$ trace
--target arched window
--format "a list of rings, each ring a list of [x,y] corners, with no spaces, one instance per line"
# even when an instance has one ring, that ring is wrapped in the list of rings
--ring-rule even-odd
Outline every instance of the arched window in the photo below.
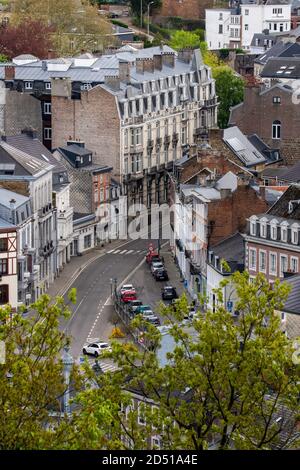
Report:
[[[281,137],[281,122],[277,120],[273,122],[272,127],[272,138],[275,139],[280,139]]]

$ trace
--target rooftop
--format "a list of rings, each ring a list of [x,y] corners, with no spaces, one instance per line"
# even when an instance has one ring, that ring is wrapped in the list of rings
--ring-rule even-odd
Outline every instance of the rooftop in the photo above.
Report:
[[[300,54],[299,57],[275,57],[268,60],[261,73],[261,77],[263,78],[292,79],[300,79]],[[299,55],[300,53],[300,44],[299,46]]]
[[[5,189],[0,187],[0,204],[8,208],[10,208],[10,201],[14,200],[15,202],[15,206],[16,208],[20,206],[29,201],[29,198],[20,194]]]
[[[224,130],[223,136],[223,140],[225,143],[245,166],[248,167],[254,166],[260,163],[265,163],[267,160],[266,156],[257,149],[251,142],[240,130],[237,126],[234,126]]]

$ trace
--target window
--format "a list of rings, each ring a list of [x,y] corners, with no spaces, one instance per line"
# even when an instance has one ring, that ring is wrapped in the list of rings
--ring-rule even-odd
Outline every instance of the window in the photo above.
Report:
[[[259,250],[259,271],[262,272],[266,272],[266,253],[267,252]]]
[[[274,23],[273,27],[274,31],[277,31],[277,23]]]
[[[145,405],[143,403],[139,403],[138,406],[138,424],[142,425],[146,425],[145,412]]]
[[[245,9],[245,15],[248,16],[249,14],[249,9]]]
[[[275,253],[270,253],[269,258],[269,274],[277,276],[277,254]]]
[[[247,24],[245,24],[245,30],[248,31],[249,29],[249,25]]]
[[[275,139],[280,139],[281,137],[281,122],[279,121],[274,121],[272,125],[272,138]]]
[[[267,228],[266,224],[261,222],[260,225],[260,235],[262,238],[266,238],[267,232]]]
[[[273,224],[273,226],[271,223],[271,238],[272,240],[276,240],[277,238],[277,226]]]
[[[291,257],[290,262],[290,267],[292,272],[297,273],[298,273],[298,258],[296,257]]]
[[[186,127],[182,127],[181,132],[181,141],[182,145],[186,144],[187,134],[187,129]]]
[[[92,236],[90,235],[88,235],[84,237],[84,248],[86,249],[91,247],[92,243]]]
[[[276,104],[280,104],[281,102],[281,97],[277,96],[274,96],[273,99],[273,103]]]
[[[249,268],[252,270],[256,270],[256,249],[249,248]]]
[[[152,129],[151,125],[148,125],[147,132],[148,136],[148,140],[152,140]]]
[[[282,228],[281,226],[281,241],[286,242],[287,242],[287,227],[283,226]]]
[[[1,305],[6,304],[9,302],[9,286],[7,285],[1,285],[0,288],[0,303]]]
[[[142,132],[142,128],[137,128],[136,131],[136,145],[140,145],[142,143],[141,138],[142,134],[141,130]]]
[[[151,448],[154,449],[160,449],[161,445],[161,442],[159,436],[152,436],[151,439]]]
[[[219,25],[219,34],[223,34],[223,25],[221,25],[223,24]]]
[[[255,221],[251,221],[250,226],[250,234],[254,236],[256,235],[256,223]]]
[[[44,128],[44,139],[47,140],[51,140],[52,138],[52,128]]]
[[[6,259],[0,259],[0,275],[6,275],[8,272],[8,260]]]
[[[25,90],[29,90],[33,89],[33,82],[25,82]]]
[[[44,103],[44,107],[43,105],[44,113],[45,114],[49,114],[47,115],[51,114],[51,103],[45,102]]]
[[[294,228],[293,230],[292,228],[291,235],[291,242],[294,244],[298,244],[298,230]]]
[[[283,273],[287,272],[288,267],[288,263],[287,256],[285,255],[280,255],[280,276],[283,277]]]
[[[85,83],[81,85],[80,89],[83,91],[84,91],[88,90],[92,88],[92,84],[90,83]]]
[[[0,238],[0,252],[7,252],[8,250],[8,239],[6,238]]]
[[[47,90],[51,90],[51,82],[45,82],[45,89]]]
[[[128,129],[125,129],[124,134],[124,144],[125,148],[128,148]]]
[[[222,21],[223,19],[223,13],[219,13],[219,21]]]

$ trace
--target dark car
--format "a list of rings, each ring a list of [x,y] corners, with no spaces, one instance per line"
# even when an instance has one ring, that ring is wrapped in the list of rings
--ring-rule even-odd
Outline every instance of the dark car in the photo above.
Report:
[[[128,307],[129,312],[134,313],[138,307],[143,305],[143,302],[142,301],[137,299],[138,300],[133,300],[129,302]]]
[[[179,298],[177,292],[175,288],[171,286],[166,286],[162,288],[162,299],[165,300],[171,300]]]
[[[160,281],[161,280],[165,281],[169,280],[168,274],[166,270],[167,269],[162,269],[154,272],[153,275],[156,281]]]

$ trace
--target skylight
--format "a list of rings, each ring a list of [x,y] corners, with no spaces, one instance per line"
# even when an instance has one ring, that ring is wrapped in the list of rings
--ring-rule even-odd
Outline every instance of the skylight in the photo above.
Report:
[[[49,162],[48,156],[47,158],[44,154],[41,154],[41,155],[44,159],[45,160],[48,162]]]

